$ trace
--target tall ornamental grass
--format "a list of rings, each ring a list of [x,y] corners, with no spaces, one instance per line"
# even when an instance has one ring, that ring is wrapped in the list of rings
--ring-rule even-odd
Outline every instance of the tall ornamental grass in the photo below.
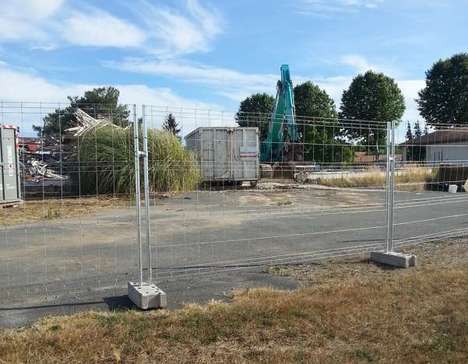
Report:
[[[79,179],[81,193],[86,195],[103,194],[132,194],[135,187],[133,131],[129,129],[120,129],[109,126],[98,129],[89,132],[78,140],[79,169],[80,173]],[[148,131],[149,171],[150,190],[154,192],[179,192],[193,190],[200,183],[200,175],[198,166],[192,153],[185,149],[178,138],[170,132],[152,129]],[[140,169],[143,170],[143,164],[141,160]],[[144,149],[141,144],[140,150]]]

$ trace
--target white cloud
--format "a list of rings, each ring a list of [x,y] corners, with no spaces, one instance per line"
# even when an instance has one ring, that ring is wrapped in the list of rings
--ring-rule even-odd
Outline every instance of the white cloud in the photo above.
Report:
[[[67,41],[72,44],[83,46],[120,47],[134,47],[141,46],[145,40],[145,33],[133,25],[125,21],[115,17],[105,12],[93,8],[91,11],[83,12],[74,11],[69,17],[65,19],[63,26],[63,38]]]
[[[277,75],[253,74],[248,74],[226,68],[209,66],[200,64],[196,64],[178,61],[164,60],[147,61],[142,59],[135,58],[119,63],[108,63],[108,65],[124,70],[132,72],[151,74],[155,75],[175,77],[191,82],[204,83],[214,85],[229,84],[233,83],[240,84],[263,83],[272,79],[276,79]]]
[[[350,66],[360,73],[363,73],[369,70],[374,70],[374,71],[378,69],[378,67],[369,63],[365,58],[359,55],[353,54],[349,54],[351,55],[346,55],[342,57],[342,64]]]
[[[47,26],[47,21],[59,11],[64,3],[64,0],[3,0],[1,5],[0,20],[0,41],[5,40],[9,41],[22,39],[33,40],[43,40],[48,37]]]
[[[43,117],[61,104],[67,103],[67,96],[82,95],[86,90],[107,85],[93,84],[64,84],[54,83],[37,76],[15,70],[1,62],[0,67],[0,84],[10,86],[0,88],[0,124],[18,124],[24,134],[32,134],[32,124],[40,124]],[[153,88],[141,84],[113,85],[121,91],[121,102],[127,104],[137,104],[140,108],[141,104],[153,105],[154,126],[160,126],[163,118],[166,114],[166,110],[174,113],[179,116],[184,125],[184,133],[189,131],[203,121],[202,115],[207,114],[208,110],[212,110],[211,117],[214,123],[219,122],[221,113],[215,111],[221,108],[217,105],[181,97],[168,88]],[[195,116],[195,109],[200,109],[198,119]],[[22,113],[19,102],[24,102]],[[226,120],[230,120],[226,112]]]
[[[301,0],[298,8],[298,12],[303,14],[312,15],[329,15],[339,13],[345,13],[354,12],[365,9],[374,9],[383,3],[384,0]]]
[[[184,0],[184,6],[180,8],[165,6],[144,0],[137,0],[128,5],[131,17],[123,19],[95,6],[92,2],[81,2],[70,2],[66,5],[65,0],[3,0],[0,16],[0,41],[31,41],[35,49],[49,50],[56,49],[63,40],[71,44],[79,46],[114,47],[138,47],[143,50],[167,57],[174,57],[178,55],[210,50],[213,39],[222,32],[223,17],[214,6],[205,7],[197,0]]]
[[[348,66],[358,73],[364,73],[370,70],[377,72],[381,72],[394,78],[401,78],[401,72],[397,69],[387,64],[382,64],[372,63],[365,57],[361,55],[357,54],[348,54],[340,57],[340,64],[343,65]]]
[[[2,16],[14,19],[19,19],[33,21],[47,18],[56,13],[61,8],[65,0],[2,0]]]
[[[174,78],[178,79],[184,82],[206,85],[214,89],[217,93],[227,97],[236,101],[254,92],[264,92],[275,93],[275,86],[278,79],[278,75],[270,74],[247,74],[232,69],[189,63],[180,61],[164,60],[160,60],[149,61],[133,58],[120,63],[114,62],[107,62],[105,65],[125,71]]]
[[[212,7],[209,10],[201,5],[197,0],[186,0],[186,12],[182,12],[174,9],[154,5],[142,0],[132,9],[143,23],[149,39],[153,40],[154,44],[149,44],[149,46],[154,52],[168,56],[208,50],[211,42],[221,31],[222,18],[218,11]]]
[[[200,4],[198,0],[187,0],[187,6],[189,11],[192,15],[202,27],[202,28],[208,37],[211,37],[221,32],[221,27],[222,17],[220,13],[213,7],[209,10],[204,7]]]

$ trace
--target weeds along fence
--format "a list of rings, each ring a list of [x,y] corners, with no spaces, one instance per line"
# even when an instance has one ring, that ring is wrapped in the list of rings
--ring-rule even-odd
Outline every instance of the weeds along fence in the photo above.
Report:
[[[113,108],[108,105],[26,103],[2,102],[0,106],[0,124],[16,125],[19,130],[18,153],[22,203],[0,210],[0,306],[8,308],[52,303],[56,304],[90,302],[123,294],[128,280],[152,280],[172,295],[181,293],[181,279],[194,278],[210,282],[221,274],[228,280],[237,276],[234,272],[290,263],[294,264],[335,257],[362,254],[370,251],[398,249],[404,245],[466,234],[466,196],[461,191],[466,179],[467,141],[464,128],[439,126],[428,135],[409,141],[399,141],[397,125],[376,121],[329,119],[298,116],[294,128],[273,128],[276,138],[270,137],[270,114],[234,113],[172,107],[125,105]],[[199,127],[233,127],[238,126],[258,128],[259,145],[249,139],[236,140],[217,134],[196,153],[186,146],[184,136]],[[261,160],[261,177],[255,188],[238,178],[250,165],[253,154]],[[205,176],[203,165],[209,158],[213,171],[209,177]],[[170,113],[178,125],[166,125]]]

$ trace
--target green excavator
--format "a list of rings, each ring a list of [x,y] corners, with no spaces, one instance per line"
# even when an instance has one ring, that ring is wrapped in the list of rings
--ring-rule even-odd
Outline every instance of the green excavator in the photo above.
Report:
[[[261,143],[261,163],[276,163],[296,161],[303,161],[303,146],[300,142],[300,135],[296,121],[295,111],[294,92],[288,65],[281,65],[281,80],[278,81],[276,99],[274,109],[269,124],[268,132],[266,140]]]

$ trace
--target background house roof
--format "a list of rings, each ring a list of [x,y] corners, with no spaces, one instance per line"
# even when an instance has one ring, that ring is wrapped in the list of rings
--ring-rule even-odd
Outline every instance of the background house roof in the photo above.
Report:
[[[449,144],[461,142],[468,142],[468,128],[454,128],[450,129],[438,130],[434,132],[422,136],[418,138],[415,138],[411,141],[406,141],[400,145],[402,146],[409,145],[422,145],[445,144]]]

